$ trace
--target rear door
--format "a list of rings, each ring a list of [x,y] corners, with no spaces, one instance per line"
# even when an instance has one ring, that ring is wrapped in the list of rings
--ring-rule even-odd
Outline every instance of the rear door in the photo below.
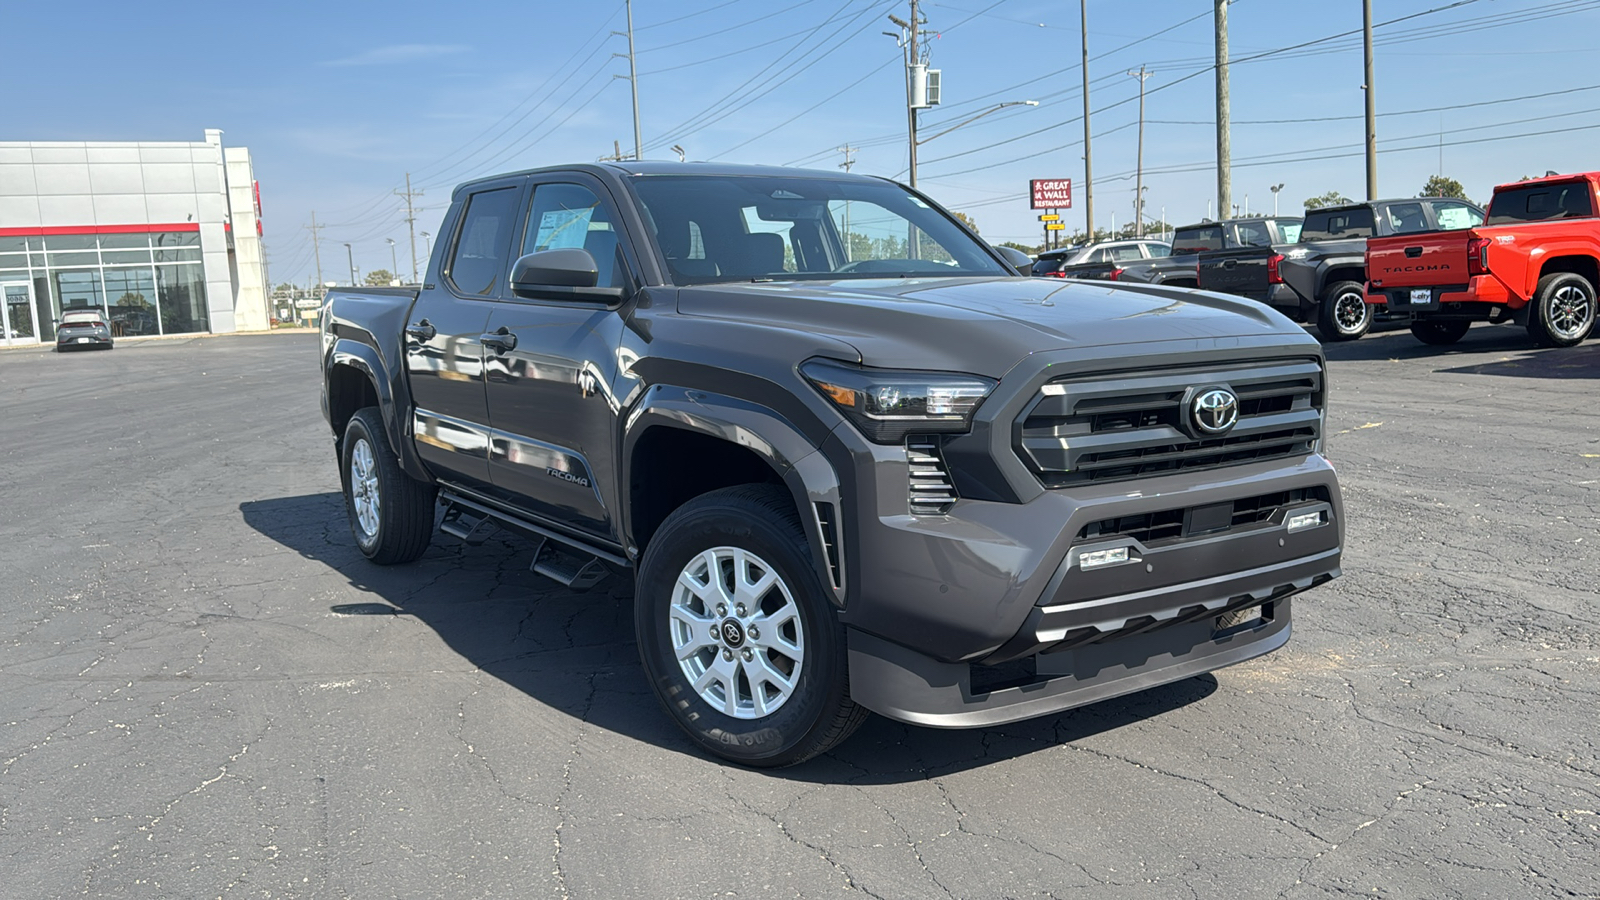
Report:
[[[615,539],[615,516],[605,496],[616,483],[614,463],[619,402],[615,392],[624,322],[615,307],[601,302],[521,298],[508,291],[495,306],[486,328],[485,373],[491,431],[490,467],[495,496],[535,515],[597,537]],[[601,288],[637,284],[637,261],[609,193],[600,181],[582,173],[561,173],[537,178],[513,257],[549,249],[576,248],[589,252],[596,262]]]
[[[501,295],[516,235],[515,224],[520,215],[526,178],[516,177],[482,184],[466,197],[454,221],[447,226],[448,244],[437,280],[423,286],[405,326],[406,364],[414,406],[413,427],[418,456],[442,479],[480,488],[489,485],[489,421],[485,386],[481,337],[496,299]]]

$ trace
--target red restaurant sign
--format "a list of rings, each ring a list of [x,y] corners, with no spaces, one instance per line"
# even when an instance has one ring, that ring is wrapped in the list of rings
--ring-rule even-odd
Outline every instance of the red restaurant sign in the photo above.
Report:
[[[1030,181],[1030,192],[1033,209],[1072,208],[1071,179],[1035,179]]]

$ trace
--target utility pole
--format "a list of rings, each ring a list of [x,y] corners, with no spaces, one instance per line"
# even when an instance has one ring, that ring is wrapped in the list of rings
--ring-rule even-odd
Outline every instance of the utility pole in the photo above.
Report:
[[[920,17],[919,0],[910,0],[911,15],[909,22],[891,14],[887,17],[900,29],[899,42],[904,52],[908,122],[908,185],[915,188],[917,184],[917,150],[919,142],[917,135],[918,120],[917,112],[924,104],[926,96],[918,96],[919,90],[926,92],[926,75],[920,85],[915,77],[916,66],[924,65],[919,48],[919,29],[926,21]]]
[[[1144,120],[1145,81],[1151,74],[1142,64],[1140,70],[1128,74],[1139,79],[1140,96],[1139,105],[1139,118],[1137,150],[1135,211],[1136,229],[1135,237],[1143,238],[1143,220],[1142,209],[1144,193],[1142,182],[1142,159]]]
[[[613,78],[625,78],[630,81],[632,97],[633,120],[635,143],[633,159],[642,160],[642,142],[640,125],[633,23],[631,9],[631,0],[625,0],[627,15],[627,32],[612,32],[613,35],[625,36],[628,43],[628,51],[626,55],[629,65],[629,76],[617,75]],[[613,58],[624,56],[623,54],[612,53]]]
[[[1376,155],[1375,118],[1375,96],[1372,24],[1372,0],[1363,0],[1364,80],[1363,88],[1365,96],[1365,133],[1367,200],[1376,200],[1378,195]]]
[[[614,151],[613,155],[600,157],[598,161],[621,161],[628,158],[624,155],[620,149],[620,140],[614,140]]]
[[[1229,0],[1215,0],[1215,57],[1216,79],[1217,179],[1218,192],[1217,207],[1221,215],[1226,216],[1231,208],[1231,163],[1230,112],[1228,64],[1229,53],[1228,42],[1227,7]]]
[[[316,265],[317,277],[316,287],[321,288],[324,283],[322,269],[320,261],[320,251],[319,230],[327,226],[319,226],[315,221],[315,214],[314,209],[311,213],[311,224],[306,226],[312,235]]]
[[[1087,23],[1086,0],[1080,0],[1082,48],[1082,59],[1084,147],[1085,176],[1084,185],[1087,242],[1092,243],[1095,238],[1092,184],[1092,164],[1089,87],[1089,54],[1087,44]]]
[[[423,190],[412,190],[408,171],[406,175],[406,188],[404,192],[396,190],[394,193],[405,198],[407,213],[406,220],[410,237],[410,246],[412,265],[412,284],[418,283],[418,274],[417,257],[415,251],[415,219],[414,198],[423,195]],[[398,279],[398,271],[396,275]]]
[[[843,220],[842,227],[846,262],[853,261],[852,239],[850,226],[851,208],[850,200],[846,199],[843,205]],[[855,161],[850,155],[860,149],[851,147],[848,143],[837,149],[844,154],[844,161],[838,165],[848,174]]]

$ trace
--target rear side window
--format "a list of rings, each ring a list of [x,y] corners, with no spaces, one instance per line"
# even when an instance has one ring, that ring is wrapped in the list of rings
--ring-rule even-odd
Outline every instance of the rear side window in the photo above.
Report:
[[[1279,222],[1279,229],[1282,235],[1282,243],[1295,243],[1299,241],[1302,229],[1302,223],[1298,221],[1293,222]]]
[[[1586,181],[1562,184],[1544,184],[1526,187],[1513,187],[1495,194],[1489,207],[1487,224],[1494,225],[1555,219],[1588,217],[1593,215],[1593,199]]]
[[[517,211],[517,200],[519,192],[516,188],[505,188],[472,194],[469,198],[462,220],[447,276],[455,287],[465,294],[488,296],[494,293],[497,280],[502,273]]]
[[[1110,258],[1112,262],[1122,262],[1142,260],[1144,257],[1138,245],[1128,245],[1109,248]]]
[[[1171,255],[1171,249],[1169,245],[1158,243],[1146,243],[1144,246],[1150,258],[1164,258]]]
[[[1223,232],[1219,225],[1199,227],[1180,228],[1175,231],[1172,243],[1172,252],[1178,254],[1198,253],[1202,251],[1223,249]]]
[[[1366,207],[1329,210],[1311,210],[1307,212],[1298,242],[1305,242],[1364,237],[1371,237],[1374,231],[1372,210]]]

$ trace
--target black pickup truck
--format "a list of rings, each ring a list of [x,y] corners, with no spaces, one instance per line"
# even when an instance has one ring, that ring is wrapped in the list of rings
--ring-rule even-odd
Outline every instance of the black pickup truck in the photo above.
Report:
[[[1315,323],[1320,335],[1327,341],[1356,340],[1368,332],[1375,318],[1384,319],[1387,309],[1367,305],[1365,297],[1367,237],[1467,228],[1483,222],[1483,210],[1465,201],[1448,198],[1411,198],[1358,203],[1307,210],[1297,241],[1239,249],[1201,252],[1197,271],[1200,289],[1240,295],[1269,305],[1298,321]]]
[[[1122,273],[1121,280],[1134,282],[1194,288],[1198,286],[1197,269],[1199,254],[1206,252],[1295,242],[1298,238],[1302,220],[1298,217],[1248,217],[1177,227],[1173,233],[1170,256],[1128,265]]]
[[[403,564],[425,553],[436,527],[473,543],[502,528],[530,539],[533,570],[580,590],[610,576],[632,579],[638,654],[667,714],[704,750],[746,765],[796,764],[842,741],[871,710],[905,723],[970,728],[1044,715],[1202,673],[1273,651],[1290,638],[1290,597],[1339,574],[1343,523],[1338,481],[1321,452],[1327,389],[1321,348],[1288,320],[1251,303],[1175,289],[1029,278],[924,195],[885,179],[771,168],[631,162],[542,169],[477,180],[456,189],[421,289],[332,290],[322,314],[323,397],[356,544],[376,564]]]

